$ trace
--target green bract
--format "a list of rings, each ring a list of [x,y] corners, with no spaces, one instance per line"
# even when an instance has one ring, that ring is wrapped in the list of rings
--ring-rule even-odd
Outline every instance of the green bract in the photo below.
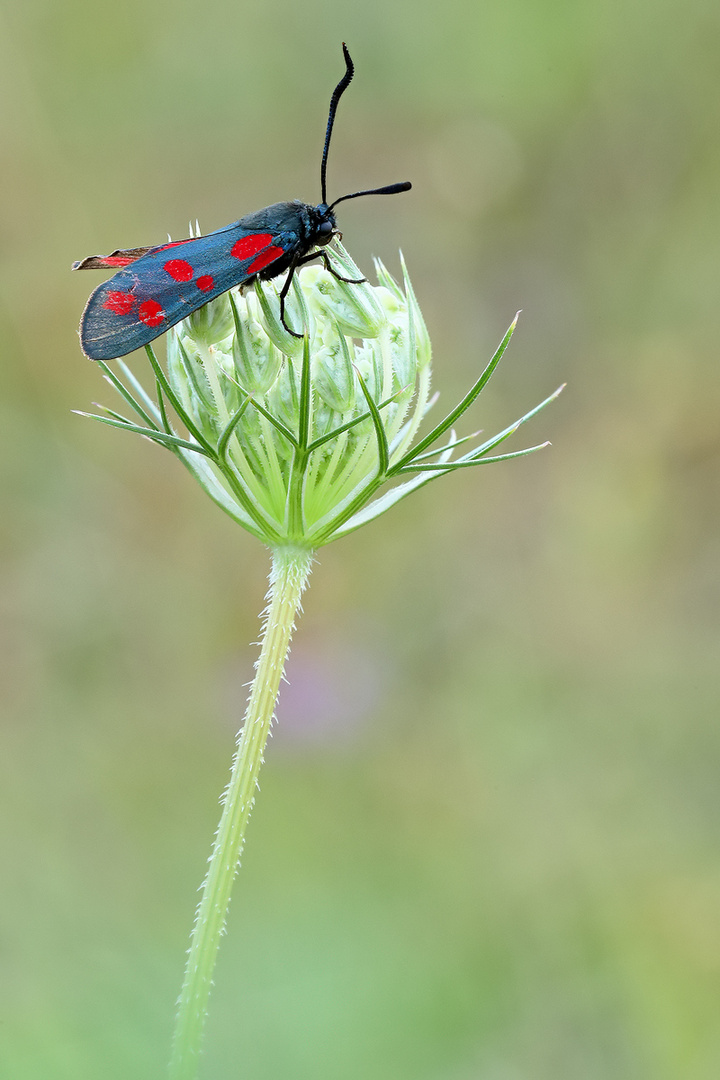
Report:
[[[286,322],[304,336],[295,338],[280,321],[279,289],[274,282],[257,282],[243,294],[237,288],[209,303],[172,329],[167,337],[167,371],[163,370],[150,346],[146,349],[156,380],[156,396],[150,396],[124,362],[118,362],[124,382],[104,362],[99,362],[107,377],[141,421],[135,424],[111,410],[94,418],[122,429],[139,432],[175,453],[217,504],[236,521],[273,548],[289,545],[315,549],[370,521],[407,494],[448,471],[529,454],[546,443],[510,453],[492,454],[517,428],[557,396],[558,391],[496,436],[468,449],[472,437],[456,438],[452,427],[483,389],[509,342],[516,320],[512,323],[488,365],[463,400],[423,438],[413,444],[430,404],[431,350],[429,337],[404,265],[402,286],[376,261],[377,286],[340,281],[320,265],[306,266],[295,275],[286,303]],[[338,243],[327,250],[334,270],[344,277],[358,278],[363,275]]]

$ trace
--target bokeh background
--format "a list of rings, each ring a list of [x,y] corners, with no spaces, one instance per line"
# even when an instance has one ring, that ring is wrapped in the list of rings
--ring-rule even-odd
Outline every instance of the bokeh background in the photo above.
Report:
[[[529,441],[555,444],[533,458],[454,476],[424,490],[377,523],[321,553],[305,606],[218,969],[202,1080],[709,1080],[720,1075],[720,893],[718,785],[720,658],[719,428],[720,10],[714,0],[516,0],[236,2],[3,0],[0,6],[2,634],[2,944],[0,1074],[10,1080],[152,1080],[163,1075],[187,938],[254,657],[268,554],[215,508],[168,453],[71,415],[111,393],[77,347],[76,324],[95,277],[68,272],[73,258],[184,234],[189,217],[208,231],[280,198],[319,198],[319,160],[329,95],[342,71],[340,40],[349,42],[358,74],[340,109],[330,164],[331,194],[412,178],[412,194],[342,206],[345,242],[362,267],[377,253],[396,271],[402,246],[434,341],[436,387],[449,405],[470,385],[516,312],[524,309],[511,349],[464,428],[504,426],[567,379],[565,394],[525,430]]]

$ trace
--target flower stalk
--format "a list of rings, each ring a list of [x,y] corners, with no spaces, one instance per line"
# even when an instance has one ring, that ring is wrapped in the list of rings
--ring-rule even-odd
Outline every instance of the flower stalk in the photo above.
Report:
[[[238,867],[248,821],[254,802],[257,779],[273,717],[279,688],[294,626],[311,568],[312,554],[308,549],[284,547],[274,549],[267,607],[265,613],[261,649],[232,768],[231,777],[222,799],[223,807],[195,920],[182,991],[179,998],[170,1071],[170,1080],[195,1080],[214,968],[227,917],[233,881]]]

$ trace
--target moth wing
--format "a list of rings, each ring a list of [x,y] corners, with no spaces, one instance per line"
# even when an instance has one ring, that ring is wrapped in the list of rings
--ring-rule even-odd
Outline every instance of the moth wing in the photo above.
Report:
[[[88,301],[80,324],[80,340],[84,352],[90,359],[105,360],[125,355],[149,343],[195,310],[233,287],[243,283],[282,258],[297,245],[297,235],[294,231],[275,233],[252,230],[238,222],[208,235],[170,243],[154,248],[122,268],[93,292]]]
[[[89,269],[117,269],[137,260],[155,248],[141,247],[129,249],[117,249],[106,256],[89,256],[72,264],[72,270]]]

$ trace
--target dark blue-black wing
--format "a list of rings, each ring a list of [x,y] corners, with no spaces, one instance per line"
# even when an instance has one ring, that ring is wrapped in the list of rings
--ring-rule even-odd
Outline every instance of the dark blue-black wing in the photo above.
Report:
[[[150,342],[195,310],[231,288],[249,280],[262,271],[272,277],[273,264],[278,264],[278,273],[288,265],[301,242],[292,212],[284,214],[282,222],[275,222],[272,214],[262,211],[214,233],[152,248],[137,257],[134,253],[144,249],[132,249],[106,257],[85,260],[75,266],[123,266],[116,274],[97,288],[90,297],[81,320],[80,337],[83,350],[90,359],[105,360],[128,354]],[[290,211],[293,204],[279,204]],[[283,226],[273,231],[274,224]]]

